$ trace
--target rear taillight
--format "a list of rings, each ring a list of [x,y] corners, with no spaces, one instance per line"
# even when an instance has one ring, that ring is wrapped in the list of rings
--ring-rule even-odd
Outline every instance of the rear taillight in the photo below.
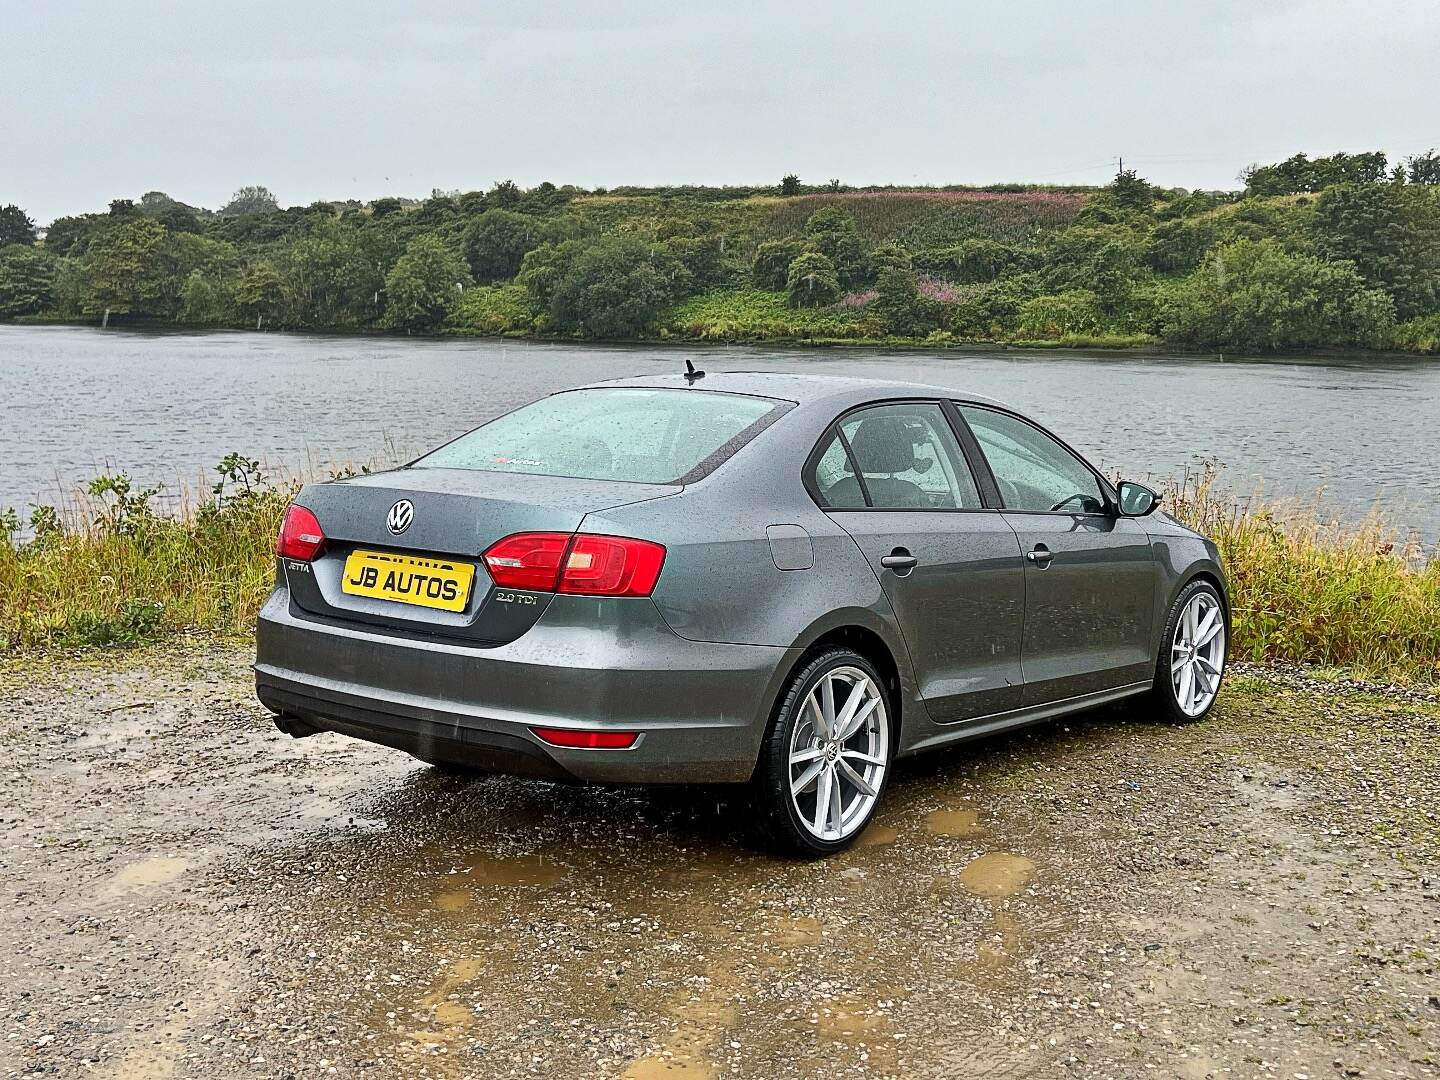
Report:
[[[496,585],[507,588],[586,595],[644,597],[652,593],[665,559],[665,547],[649,541],[597,534],[523,533],[501,539],[483,554],[485,565]]]
[[[292,503],[285,512],[276,544],[276,554],[284,558],[300,561],[311,561],[324,549],[325,535],[314,513],[306,507]]]
[[[482,555],[485,565],[496,585],[506,588],[526,590],[555,591],[562,560],[573,536],[567,533],[525,533],[508,536],[493,545]]]
[[[638,732],[602,731],[546,728],[536,727],[532,729],[536,736],[548,744],[560,747],[580,749],[628,749],[636,743],[639,737]]]
[[[602,535],[577,534],[565,559],[558,590],[563,593],[612,596],[649,596],[654,588],[665,559],[665,547],[645,540]]]

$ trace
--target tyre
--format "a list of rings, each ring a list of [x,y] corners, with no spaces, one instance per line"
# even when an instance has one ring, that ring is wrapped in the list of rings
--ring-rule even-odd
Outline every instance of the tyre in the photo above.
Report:
[[[1229,636],[1227,612],[1218,591],[1207,581],[1197,579],[1186,586],[1172,604],[1161,640],[1150,700],[1161,719],[1173,723],[1193,723],[1207,715],[1217,698],[1225,669]]]
[[[847,848],[867,826],[885,789],[893,754],[890,708],[882,678],[869,660],[849,649],[835,648],[820,653],[802,667],[788,685],[763,745],[755,782],[757,800],[772,843],[786,852],[810,857],[827,855]]]

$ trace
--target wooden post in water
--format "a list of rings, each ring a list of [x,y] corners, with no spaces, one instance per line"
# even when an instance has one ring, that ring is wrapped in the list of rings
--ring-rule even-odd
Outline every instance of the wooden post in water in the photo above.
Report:
[[[110,309],[107,307],[102,318],[102,329],[108,329],[108,321],[110,314]]]

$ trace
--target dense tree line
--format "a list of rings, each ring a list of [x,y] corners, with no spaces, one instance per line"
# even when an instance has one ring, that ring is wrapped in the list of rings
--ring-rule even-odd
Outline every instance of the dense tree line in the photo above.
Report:
[[[584,190],[545,184],[527,190],[507,181],[482,191],[283,208],[265,187],[244,187],[218,212],[189,206],[160,192],[115,201],[103,212],[58,218],[42,234],[19,207],[0,207],[0,316],[221,326],[567,335],[622,339],[669,333],[760,338],[795,335],[979,340],[1164,341],[1193,346],[1262,349],[1344,346],[1440,348],[1440,159],[1433,151],[1395,164],[1379,152],[1292,159],[1245,170],[1243,192],[1162,190],[1127,170],[1102,189],[850,189],[836,181],[811,187],[790,174],[778,187]]]

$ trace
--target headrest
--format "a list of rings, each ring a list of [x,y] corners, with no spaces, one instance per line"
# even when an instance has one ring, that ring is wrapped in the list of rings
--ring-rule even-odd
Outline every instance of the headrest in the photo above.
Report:
[[[850,441],[852,450],[862,473],[890,474],[911,471],[916,465],[913,436],[907,421],[901,417],[888,416],[863,419]]]

